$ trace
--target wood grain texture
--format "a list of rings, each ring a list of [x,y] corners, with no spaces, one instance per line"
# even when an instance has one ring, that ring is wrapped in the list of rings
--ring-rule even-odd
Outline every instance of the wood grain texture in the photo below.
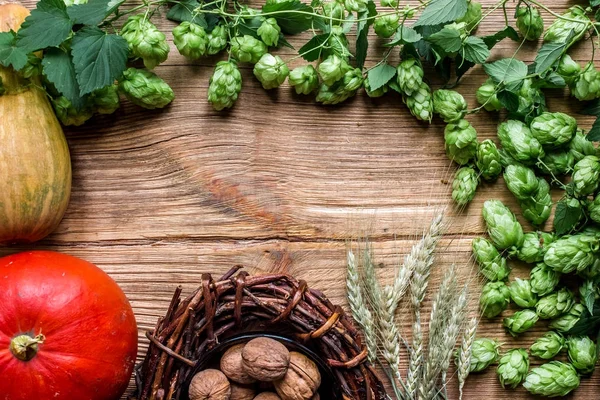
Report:
[[[222,273],[235,264],[245,265],[252,274],[283,269],[323,290],[334,302],[346,304],[344,288],[346,239],[366,234],[372,238],[382,279],[391,279],[394,267],[424,229],[434,210],[449,204],[449,180],[454,169],[443,152],[443,123],[437,119],[430,125],[419,123],[410,115],[397,94],[371,100],[363,93],[339,107],[316,106],[313,100],[296,95],[287,85],[266,93],[255,80],[249,66],[242,66],[243,90],[238,103],[229,112],[215,112],[206,101],[208,81],[217,57],[190,62],[179,56],[171,42],[171,57],[155,71],[173,87],[177,99],[163,111],[144,111],[127,102],[114,116],[96,117],[83,127],[67,130],[73,165],[73,195],[67,214],[57,232],[33,247],[66,252],[94,262],[116,279],[131,300],[140,326],[140,358],[148,345],[143,335],[163,313],[176,286],[182,284],[186,293],[198,285],[202,272]],[[484,234],[480,209],[485,199],[498,198],[519,209],[502,182],[482,185],[471,205],[461,212],[450,210],[448,231],[440,250],[431,288],[435,288],[445,267],[456,262],[472,289],[474,308],[481,283],[474,275],[474,267],[468,263],[471,238]],[[465,399],[529,399],[524,389],[502,390],[493,369],[469,378]],[[504,334],[500,319],[482,321],[478,333],[505,342],[504,349],[529,346],[545,329],[543,322],[516,340]],[[494,137],[500,116],[484,113],[469,117],[481,139]],[[474,107],[474,92],[485,78],[481,68],[475,68],[457,88]],[[579,106],[557,90],[548,92],[550,109],[576,113]],[[571,399],[598,399],[599,373],[585,380]],[[478,31],[484,35],[503,25],[502,12],[497,12]],[[504,40],[495,48],[493,58],[513,54],[515,45]],[[381,43],[372,36],[368,66],[376,63]],[[588,60],[590,48],[588,43],[575,48],[575,59]],[[403,333],[410,334],[411,315],[400,312],[399,319]],[[527,44],[521,54],[525,62],[533,61],[536,47]],[[554,0],[547,3],[558,13],[573,4]],[[0,255],[11,254],[26,247],[0,248]],[[301,35],[290,41],[298,49],[308,38]],[[167,32],[175,25],[160,18],[159,27]],[[576,115],[582,127],[589,128],[592,120]],[[527,275],[527,268],[516,265],[514,276]],[[294,55],[294,50],[282,49],[284,59]],[[457,399],[454,379],[449,398]],[[512,15],[515,4],[509,4],[508,15]]]

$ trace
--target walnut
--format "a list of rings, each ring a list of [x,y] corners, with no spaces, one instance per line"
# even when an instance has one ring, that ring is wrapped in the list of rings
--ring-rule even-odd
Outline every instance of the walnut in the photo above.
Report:
[[[231,391],[230,384],[226,376],[221,371],[213,369],[206,369],[196,374],[192,379],[189,389],[189,394],[190,400],[229,400]]]
[[[263,392],[254,398],[254,400],[281,400],[281,398],[276,394],[272,392]]]
[[[231,381],[243,384],[250,384],[255,382],[256,380],[245,372],[242,365],[242,350],[245,345],[243,344],[239,344],[229,348],[223,355],[220,361],[220,369]]]
[[[309,400],[316,394],[321,382],[321,377],[318,368],[315,363],[303,354],[296,352],[290,352],[291,357],[289,367],[287,372],[283,379],[275,382],[275,388],[282,400]]]
[[[242,385],[235,383],[231,383],[231,395],[229,400],[253,400],[255,396],[256,392],[254,387],[250,386]]]
[[[290,360],[290,353],[286,347],[281,343],[273,339],[263,337],[259,337],[252,340],[247,343],[242,350],[243,368],[246,373],[252,377],[260,381],[274,381],[282,378],[286,373]]]

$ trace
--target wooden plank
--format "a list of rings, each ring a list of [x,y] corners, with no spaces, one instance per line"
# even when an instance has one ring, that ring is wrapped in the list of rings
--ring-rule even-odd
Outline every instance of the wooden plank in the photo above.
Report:
[[[128,103],[113,116],[97,117],[81,128],[67,130],[74,168],[73,194],[68,212],[57,232],[39,244],[0,249],[0,256],[30,248],[49,249],[66,252],[94,262],[116,279],[131,300],[140,326],[140,358],[148,345],[143,333],[164,313],[173,290],[181,283],[187,293],[196,286],[203,272],[223,273],[233,265],[244,264],[252,274],[282,269],[322,289],[335,302],[345,304],[344,287],[346,239],[368,234],[372,238],[382,277],[389,281],[399,260],[422,233],[435,210],[449,204],[449,180],[454,169],[443,152],[443,123],[436,119],[432,125],[419,123],[408,113],[399,96],[392,94],[380,99],[370,99],[362,93],[342,106],[326,107],[315,105],[312,99],[296,95],[286,83],[278,90],[265,92],[256,81],[249,66],[242,66],[244,85],[238,104],[228,112],[215,112],[206,101],[207,84],[217,57],[190,62],[179,56],[171,42],[170,59],[155,71],[173,87],[177,99],[165,111],[144,111]],[[473,309],[481,283],[469,261],[471,238],[484,234],[480,211],[485,199],[500,198],[517,211],[519,207],[501,182],[481,186],[473,203],[463,211],[449,210],[449,228],[440,250],[430,290],[434,290],[444,269],[455,262],[471,286]],[[502,390],[492,369],[469,379],[465,399],[529,399],[522,387],[514,391]],[[528,345],[546,329],[543,323],[515,341],[503,332],[499,318],[481,323],[479,334],[504,341],[504,349]],[[469,117],[481,138],[493,138],[501,116],[484,113]],[[483,71],[476,67],[457,88],[472,106],[477,105],[473,93],[485,78]],[[548,92],[550,109],[575,113],[579,106],[557,91]],[[595,398],[600,380],[597,374],[582,381],[582,386],[571,399]],[[479,33],[483,35],[504,24],[501,11],[485,22]],[[495,58],[512,54],[516,45],[505,40],[493,52]],[[402,333],[410,336],[411,314],[398,315]],[[529,63],[535,58],[535,46],[526,44],[522,58]],[[575,58],[588,60],[589,44],[576,47]],[[552,0],[547,4],[559,13],[571,4]],[[297,49],[308,39],[305,34],[290,40]],[[175,24],[163,20],[157,25],[168,32]],[[576,116],[583,127],[589,127],[592,119]],[[369,39],[374,49],[381,49],[381,42],[373,36]],[[377,62],[376,51],[369,53],[368,66]],[[293,57],[294,50],[281,49],[284,59]],[[526,275],[528,271],[519,265],[513,275]],[[457,398],[454,379],[449,398]],[[512,15],[515,5],[509,4],[508,15]],[[292,68],[303,63],[295,59]]]

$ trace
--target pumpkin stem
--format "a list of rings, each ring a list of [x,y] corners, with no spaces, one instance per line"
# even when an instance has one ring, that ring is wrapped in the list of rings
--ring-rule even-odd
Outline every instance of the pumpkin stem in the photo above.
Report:
[[[9,349],[16,358],[22,361],[29,361],[34,358],[37,353],[39,349],[38,345],[43,343],[45,339],[44,335],[40,334],[35,337],[34,338],[26,334],[22,334],[13,338],[10,343]]]

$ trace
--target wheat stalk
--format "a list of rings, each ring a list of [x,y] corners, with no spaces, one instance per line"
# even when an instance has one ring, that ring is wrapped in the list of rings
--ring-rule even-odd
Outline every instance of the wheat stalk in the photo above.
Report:
[[[347,255],[347,276],[346,283],[348,300],[351,311],[354,318],[363,330],[364,335],[368,351],[368,358],[373,363],[377,358],[377,337],[374,324],[373,317],[362,294],[362,290],[360,284],[360,276],[358,266],[352,250],[348,250]]]
[[[459,400],[462,400],[463,394],[463,388],[470,371],[471,356],[473,343],[475,339],[478,322],[478,318],[474,317],[467,322],[464,330],[461,344],[456,361],[458,381],[459,385]]]

